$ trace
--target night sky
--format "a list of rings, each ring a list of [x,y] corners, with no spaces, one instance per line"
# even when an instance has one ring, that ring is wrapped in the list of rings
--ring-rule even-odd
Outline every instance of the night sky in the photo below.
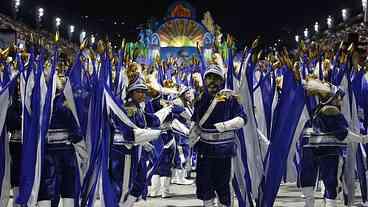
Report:
[[[313,30],[313,25],[317,20],[324,27],[328,15],[333,16],[337,22],[341,21],[341,9],[345,8],[349,8],[352,15],[357,14],[361,9],[361,0],[267,0],[187,0],[196,10],[197,20],[201,20],[205,11],[210,11],[216,23],[222,26],[223,32],[233,34],[236,38],[242,44],[251,42],[257,35],[261,36],[265,42],[272,42],[279,38],[293,38],[298,32],[301,36],[305,26],[309,26],[310,30]],[[110,0],[94,1],[99,3],[90,3],[93,1],[83,0],[22,0],[22,6],[20,14],[20,20],[29,24],[34,24],[34,21],[37,7],[41,6],[45,8],[45,17],[44,24],[47,29],[53,31],[54,17],[61,16],[63,23],[62,27],[66,32],[68,24],[75,24],[78,33],[82,25],[89,32],[93,32],[102,35],[108,34],[111,39],[118,39],[118,34],[131,40],[136,39],[139,31],[137,27],[146,23],[148,19],[153,18],[157,20],[162,20],[166,13],[169,6],[176,1],[170,0],[126,0],[114,1]],[[1,12],[9,14],[10,0],[1,0]],[[81,18],[87,16],[88,18]]]

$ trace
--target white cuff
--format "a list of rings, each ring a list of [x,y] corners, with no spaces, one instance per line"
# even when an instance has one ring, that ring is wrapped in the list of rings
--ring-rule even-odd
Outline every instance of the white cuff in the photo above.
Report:
[[[133,144],[137,145],[154,140],[158,138],[161,132],[161,130],[148,129],[144,129],[138,128],[137,129],[133,129],[134,133],[135,143]]]
[[[245,124],[245,123],[244,119],[239,116],[227,121],[214,124],[214,125],[219,132],[221,132],[235,130],[242,128]]]
[[[364,143],[362,144],[368,143],[368,136],[366,135],[362,135],[353,131],[352,132],[349,128],[348,130],[348,133],[346,138],[342,141],[345,143]]]
[[[189,135],[189,129],[182,123],[177,119],[174,119],[171,124],[171,127],[176,130],[182,133],[187,136]]]
[[[146,152],[150,152],[154,150],[154,146],[148,142],[144,142],[146,143],[142,144],[143,148]]]
[[[166,118],[171,112],[172,110],[172,106],[167,106],[169,107],[165,107],[155,113],[155,115],[159,118],[160,122],[161,125],[163,122]]]

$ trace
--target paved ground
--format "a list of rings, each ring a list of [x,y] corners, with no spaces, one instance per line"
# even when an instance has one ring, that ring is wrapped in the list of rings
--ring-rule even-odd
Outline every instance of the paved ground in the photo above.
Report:
[[[172,185],[171,188],[172,192],[175,192],[176,195],[172,198],[166,199],[155,198],[144,201],[138,202],[135,207],[193,207],[198,207],[202,206],[200,201],[196,199],[194,194],[195,186],[186,186]],[[286,184],[281,186],[281,188],[278,194],[277,200],[274,206],[277,207],[304,207],[303,199],[300,192],[298,188],[296,188],[295,184]],[[323,206],[322,204],[323,202],[321,193],[317,192],[316,195],[317,198],[316,203],[316,207]],[[357,201],[355,206],[359,206],[360,197],[360,193],[358,191],[357,196]],[[338,206],[343,206],[341,202],[339,202]]]
[[[196,199],[194,193],[195,189],[195,185],[187,186],[172,185],[171,190],[175,195],[171,198],[166,199],[156,198],[152,198],[145,201],[141,201],[136,203],[134,207],[198,207],[202,206],[200,201]],[[303,200],[300,192],[295,186],[295,184],[286,184],[282,185],[278,194],[277,200],[274,206],[277,207],[303,207]],[[317,198],[316,207],[324,206],[322,204],[323,202],[321,193],[318,192],[316,195]],[[358,191],[356,197],[356,202],[355,207],[360,206],[361,197]],[[97,202],[96,207],[100,207],[99,201]],[[343,206],[340,201],[337,206]],[[11,207],[11,205],[7,206]]]

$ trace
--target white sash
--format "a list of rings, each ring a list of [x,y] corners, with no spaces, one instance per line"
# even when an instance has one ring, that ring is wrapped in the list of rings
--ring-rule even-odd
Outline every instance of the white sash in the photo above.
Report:
[[[203,116],[200,120],[199,122],[199,126],[202,127],[202,126],[207,120],[212,113],[218,102],[217,102],[216,98],[214,98],[211,103],[209,107]]]

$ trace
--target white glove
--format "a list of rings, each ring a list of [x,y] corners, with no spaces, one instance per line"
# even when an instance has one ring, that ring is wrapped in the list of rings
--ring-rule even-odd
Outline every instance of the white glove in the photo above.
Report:
[[[176,119],[174,119],[171,124],[171,127],[176,130],[182,133],[187,136],[189,135],[189,129],[183,124],[178,120]]]
[[[143,149],[147,152],[150,152],[154,150],[154,146],[148,142],[142,144]]]
[[[236,117],[232,119],[224,122],[220,122],[215,124],[214,125],[219,132],[222,132],[234,130],[242,128],[245,124],[245,122],[243,118],[239,117]]]
[[[171,113],[172,109],[173,106],[167,106],[169,107],[165,107],[155,113],[155,115],[159,118],[160,122],[161,125],[163,122],[170,113]]]
[[[368,143],[368,139],[367,135],[362,135],[354,132],[349,129],[348,132],[348,133],[346,137],[343,141],[345,143]]]
[[[151,129],[150,128],[146,129],[136,128],[138,129],[133,129],[134,133],[135,143],[137,145],[147,142],[151,141],[158,138],[161,132],[161,130],[157,130]]]
[[[221,122],[214,124],[215,128],[220,132],[222,132],[226,131],[226,128],[224,122]]]
[[[310,92],[325,94],[331,94],[332,90],[330,85],[327,83],[323,83],[319,80],[315,79],[311,79],[313,80],[302,81],[302,83],[305,89]]]

